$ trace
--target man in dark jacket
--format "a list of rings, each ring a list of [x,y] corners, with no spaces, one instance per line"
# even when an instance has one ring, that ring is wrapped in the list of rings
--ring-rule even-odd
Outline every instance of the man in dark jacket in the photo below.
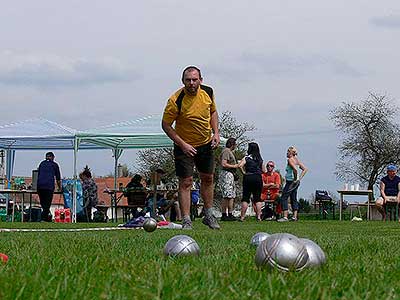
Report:
[[[45,160],[41,162],[38,168],[38,172],[37,191],[39,196],[40,202],[42,209],[41,220],[43,221],[52,222],[52,217],[50,213],[50,207],[52,202],[55,185],[55,180],[56,180],[58,188],[61,192],[61,178],[59,166],[54,160],[55,157],[53,152],[46,153]]]
[[[390,164],[387,167],[387,175],[381,179],[380,185],[380,189],[381,195],[376,201],[376,206],[378,210],[382,215],[382,220],[386,219],[386,215],[385,206],[389,203],[396,203],[400,202],[400,177],[396,175],[398,170],[396,165]]]

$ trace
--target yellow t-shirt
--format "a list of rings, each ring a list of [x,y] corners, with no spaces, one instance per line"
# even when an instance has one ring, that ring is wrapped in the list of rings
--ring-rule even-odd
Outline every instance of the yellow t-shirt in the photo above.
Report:
[[[183,88],[180,89],[172,95],[169,99],[163,114],[163,121],[171,125],[175,122],[175,131],[185,142],[195,147],[207,144],[212,138],[211,116],[216,110],[214,96],[210,97],[204,89],[205,88],[211,89],[208,87],[200,86],[195,96],[192,96],[185,94],[182,100],[182,102],[180,113],[176,102]]]

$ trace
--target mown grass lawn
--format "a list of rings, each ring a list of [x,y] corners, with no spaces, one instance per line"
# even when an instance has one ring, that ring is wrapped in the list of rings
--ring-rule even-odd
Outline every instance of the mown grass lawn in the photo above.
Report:
[[[396,299],[400,299],[400,224],[396,222],[376,222],[302,221],[291,223],[263,222],[248,221],[244,223],[234,222],[223,222],[221,231],[211,231],[196,219],[194,231],[168,230],[157,230],[153,233],[137,230],[79,232],[0,232],[0,251],[10,256],[7,264],[0,264],[0,299],[203,299]],[[309,269],[298,273],[284,273],[277,271],[257,270],[254,261],[255,248],[251,247],[249,242],[254,233],[262,231],[270,233],[285,232],[312,239],[326,252],[327,262],[323,268],[313,270]],[[202,248],[200,257],[167,258],[162,255],[163,248],[168,239],[177,234],[187,234],[194,238]],[[82,224],[0,223],[0,228],[45,228],[69,228],[103,226],[111,224]]]

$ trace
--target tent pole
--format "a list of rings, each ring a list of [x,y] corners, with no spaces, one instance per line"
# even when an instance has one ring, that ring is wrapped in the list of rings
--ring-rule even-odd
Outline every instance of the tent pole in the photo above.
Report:
[[[9,149],[7,149],[6,152],[6,177],[9,183],[11,181],[14,167],[15,159],[15,150]]]
[[[11,188],[10,182],[11,182],[14,167],[15,159],[15,150],[9,149],[7,149],[6,152],[6,176],[8,184],[5,188]],[[10,195],[8,193],[6,196],[6,211],[8,211],[10,199]],[[14,221],[14,212],[13,210],[12,217],[12,221]],[[16,200],[14,200],[13,207],[14,210],[14,205]]]
[[[116,147],[116,148],[113,149],[114,161],[114,191],[111,205],[112,209],[111,211],[113,212],[114,210],[114,214],[112,214],[112,219],[114,220],[115,217],[115,222],[117,222],[117,179],[118,173],[117,175],[118,169],[118,162],[119,158],[121,155],[123,150]]]
[[[75,223],[76,223],[76,211],[77,191],[77,158],[78,144],[78,140],[75,136],[74,141],[74,148],[73,167],[74,172],[73,175],[74,182],[73,187],[73,192],[72,211],[73,209],[72,216],[72,222]]]
[[[117,181],[118,155],[118,149],[116,148],[113,150],[114,154],[114,190],[113,201],[111,201],[115,203],[111,203],[112,208],[112,212],[114,212],[112,217],[113,219],[113,221],[117,222],[117,202],[116,204],[117,198],[117,191],[116,193],[117,187]]]

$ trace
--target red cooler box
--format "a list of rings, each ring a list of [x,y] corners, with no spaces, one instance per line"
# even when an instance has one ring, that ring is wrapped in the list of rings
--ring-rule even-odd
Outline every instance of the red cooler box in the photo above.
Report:
[[[55,212],[55,222],[58,223],[71,223],[71,213],[69,208],[67,209],[56,209]]]

